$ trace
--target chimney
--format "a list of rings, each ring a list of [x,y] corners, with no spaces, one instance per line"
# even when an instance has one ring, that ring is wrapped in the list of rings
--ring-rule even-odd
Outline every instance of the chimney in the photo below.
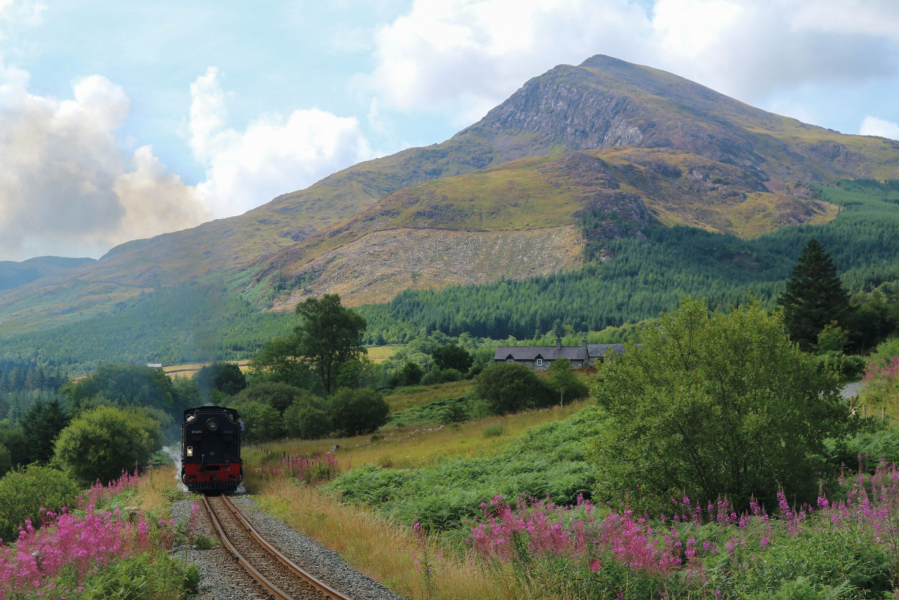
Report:
[[[562,348],[562,339],[561,337],[557,337],[556,340],[556,349],[559,350]]]
[[[586,349],[588,346],[588,340],[587,338],[583,338],[583,345]]]

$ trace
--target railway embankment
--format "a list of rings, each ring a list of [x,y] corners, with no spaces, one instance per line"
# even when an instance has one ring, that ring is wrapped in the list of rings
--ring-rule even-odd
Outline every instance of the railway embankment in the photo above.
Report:
[[[350,567],[340,555],[291,528],[281,521],[259,510],[249,496],[234,496],[231,500],[262,537],[279,551],[318,579],[354,600],[404,600],[383,585]],[[187,561],[194,564],[201,574],[200,587],[203,594],[216,600],[252,600],[270,597],[250,577],[221,543],[205,510],[200,495],[173,503],[170,508],[173,519],[192,532],[192,538],[206,542],[177,550]]]

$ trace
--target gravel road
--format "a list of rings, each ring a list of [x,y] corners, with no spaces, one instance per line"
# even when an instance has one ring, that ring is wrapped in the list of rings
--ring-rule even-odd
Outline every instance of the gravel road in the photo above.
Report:
[[[232,501],[263,537],[297,564],[330,586],[356,600],[404,600],[378,582],[350,567],[340,555],[291,528],[284,523],[260,511],[249,496],[233,496]],[[201,574],[201,597],[219,600],[254,600],[258,598],[267,598],[223,546],[218,545],[209,550],[177,549],[176,553],[196,565]],[[171,506],[172,516],[179,522],[188,521],[193,504],[198,504],[200,515],[196,534],[217,539],[201,501],[197,498],[176,502]]]

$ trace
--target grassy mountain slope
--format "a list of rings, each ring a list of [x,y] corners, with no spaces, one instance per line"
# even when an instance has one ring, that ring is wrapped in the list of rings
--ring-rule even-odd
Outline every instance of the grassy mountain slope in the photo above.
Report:
[[[71,258],[47,256],[29,259],[21,262],[5,261],[0,261],[0,290],[8,290],[24,285],[45,277],[57,275],[76,267],[95,262],[92,258]]]
[[[539,181],[544,163],[524,163],[512,177],[515,188],[504,192],[501,168],[481,177],[459,177],[521,159],[595,151],[616,173],[612,200],[631,212],[639,207],[630,193],[640,197],[656,221],[670,225],[680,223],[747,236],[764,232],[781,225],[825,218],[828,211],[795,187],[797,182],[826,183],[845,177],[899,177],[899,144],[883,139],[844,135],[758,110],[675,75],[598,55],[577,66],[561,65],[530,81],[475,124],[442,143],[363,163],[335,174],[302,191],[284,195],[244,215],[208,223],[193,229],[121,245],[99,261],[0,293],[0,334],[22,331],[105,314],[143,292],[193,281],[223,280],[260,310],[301,296],[319,265],[310,270],[311,262],[330,253],[339,262],[340,247],[353,245],[355,253],[367,253],[359,235],[348,235],[348,225],[364,234],[402,228],[455,229],[466,232],[528,230],[540,227],[570,227],[584,209],[592,209],[583,186],[562,182],[563,191],[555,192]],[[664,153],[668,166],[703,160],[711,177],[697,194],[686,185],[675,203],[668,194],[679,186],[651,176],[635,182],[626,177],[669,168],[652,164],[654,153]],[[439,287],[460,282],[450,271],[412,276],[413,270],[399,274],[413,283]],[[620,216],[614,209],[597,235],[612,238]],[[385,291],[397,280],[374,273],[360,282],[367,288],[382,278]],[[465,268],[463,280],[494,280],[478,268]],[[390,249],[410,256],[421,249],[413,242]],[[527,254],[508,253],[501,260],[508,264],[530,260]],[[570,248],[561,250],[558,268],[567,268]],[[504,246],[511,249],[529,247],[526,238]],[[427,182],[457,177],[445,188]],[[421,255],[422,269],[440,257]],[[523,209],[522,193],[536,203]],[[724,183],[716,183],[717,171],[725,172]],[[360,298],[387,299],[381,292]],[[516,276],[528,277],[533,272],[522,268]],[[681,168],[684,183],[693,171]],[[597,184],[589,192],[609,192]]]
[[[806,185],[773,193],[739,167],[684,152],[617,147],[609,149],[569,153],[561,156],[521,159],[473,173],[410,186],[392,194],[339,227],[323,232],[281,253],[255,274],[259,283],[274,272],[278,281],[301,281],[276,299],[274,308],[288,310],[305,296],[339,292],[350,306],[386,300],[407,287],[420,289],[544,275],[580,264],[585,235],[608,242],[626,236],[644,237],[649,225],[692,226],[746,238],[774,231],[784,225],[827,222],[836,216],[837,206],[813,199]],[[482,260],[472,259],[472,244],[496,262],[510,265],[506,270],[486,270]],[[575,227],[590,213],[596,215],[596,226],[575,236]],[[556,243],[550,246],[531,246],[538,231],[552,236]],[[453,235],[458,239],[458,252],[436,241]],[[452,261],[455,267],[434,273],[435,262]],[[502,231],[502,239],[517,241],[498,247],[491,243]],[[556,234],[566,230],[564,241]]]
[[[755,297],[772,306],[808,238],[814,235],[832,252],[845,284],[852,291],[899,279],[899,182],[844,181],[832,186],[815,186],[815,195],[842,208],[836,219],[825,224],[788,227],[747,240],[691,227],[648,226],[645,239],[587,240],[587,248],[604,244],[615,256],[614,260],[596,261],[552,275],[478,285],[456,285],[444,289],[406,290],[387,303],[358,307],[369,324],[366,343],[404,343],[433,330],[503,339],[510,335],[524,340],[568,324],[578,331],[601,330],[608,326],[657,317],[659,312],[674,309],[684,294],[707,298],[712,307],[726,308]],[[164,288],[118,306],[111,313],[49,329],[0,339],[0,358],[20,357],[63,364],[90,366],[109,361],[179,363],[248,357],[268,339],[288,334],[296,324],[296,317],[290,313],[260,312],[219,283]]]

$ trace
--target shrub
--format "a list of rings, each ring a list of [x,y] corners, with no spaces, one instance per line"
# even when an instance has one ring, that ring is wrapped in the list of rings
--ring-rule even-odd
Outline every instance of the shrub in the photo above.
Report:
[[[236,363],[224,362],[215,362],[202,368],[194,374],[193,379],[202,397],[207,400],[211,399],[216,391],[226,396],[234,396],[247,387],[246,377]]]
[[[48,467],[29,465],[26,469],[18,468],[7,473],[0,481],[0,540],[15,540],[20,526],[29,518],[35,523],[39,522],[41,508],[57,511],[74,500],[80,489],[76,481],[61,471]]]
[[[244,438],[250,441],[265,441],[279,438],[283,436],[285,432],[284,420],[277,410],[269,404],[255,401],[234,402],[232,408],[236,409],[244,423]]]
[[[240,403],[253,402],[268,404],[277,410],[279,414],[283,414],[290,406],[299,401],[308,402],[310,398],[316,397],[310,392],[285,383],[273,382],[255,383],[244,389],[234,398],[234,402]]]
[[[187,406],[180,406],[171,380],[162,370],[136,365],[102,364],[91,375],[79,381],[63,386],[60,391],[70,402],[73,414],[77,415],[83,411],[97,405],[97,399],[102,399],[102,403],[123,406],[149,406],[161,409],[174,415]]]
[[[11,470],[13,466],[10,452],[2,445],[0,445],[0,477],[1,477]]]
[[[848,406],[840,399],[836,372],[819,370],[816,357],[800,352],[785,333],[781,313],[770,314],[758,303],[726,313],[709,313],[704,303],[687,299],[676,312],[662,317],[658,326],[645,330],[642,346],[629,345],[626,352],[603,363],[594,392],[610,421],[603,437],[595,442],[594,462],[601,473],[596,491],[609,501],[628,502],[637,511],[658,511],[660,504],[685,494],[702,502],[714,502],[720,497],[728,497],[739,512],[748,508],[752,495],[772,507],[778,487],[800,502],[815,502],[825,438],[843,436],[848,420]]]
[[[864,403],[874,406],[882,406],[893,409],[899,401],[899,338],[893,338],[880,344],[872,355],[864,376],[864,385],[861,392],[861,399]]]
[[[464,374],[470,369],[474,361],[470,353],[460,346],[454,345],[445,345],[434,350],[432,355],[437,366],[443,370],[452,369]]]
[[[406,362],[401,370],[391,379],[390,384],[393,387],[418,385],[421,381],[424,373],[417,363],[411,362]]]
[[[61,432],[56,444],[55,458],[76,480],[88,484],[98,479],[104,483],[120,477],[122,471],[131,470],[137,465],[144,468],[153,452],[161,447],[157,442],[162,439],[160,432],[152,437],[148,431],[153,429],[150,417],[138,417],[138,413],[128,412],[109,406],[103,406],[84,413]]]
[[[492,413],[501,415],[524,410],[530,408],[550,405],[554,400],[554,394],[536,375],[532,370],[522,365],[511,363],[501,363],[485,369],[476,379],[476,392],[478,396],[488,402]]]
[[[338,390],[329,400],[329,409],[335,429],[352,436],[373,432],[386,423],[389,412],[389,407],[380,394],[370,389],[359,389],[353,390],[344,388]]]
[[[454,369],[442,369],[435,367],[428,373],[423,376],[420,381],[421,385],[426,386],[435,385],[443,383],[459,381],[462,379],[462,374],[458,371]]]
[[[298,437],[304,439],[316,439],[328,435],[332,430],[331,417],[317,404],[297,402],[285,411],[284,418],[287,434],[292,437]]]
[[[589,390],[588,386],[580,381],[575,374],[571,366],[570,361],[563,359],[552,361],[549,371],[549,377],[547,383],[558,397],[560,406],[566,401],[571,402],[579,399],[586,398],[589,394]]]

